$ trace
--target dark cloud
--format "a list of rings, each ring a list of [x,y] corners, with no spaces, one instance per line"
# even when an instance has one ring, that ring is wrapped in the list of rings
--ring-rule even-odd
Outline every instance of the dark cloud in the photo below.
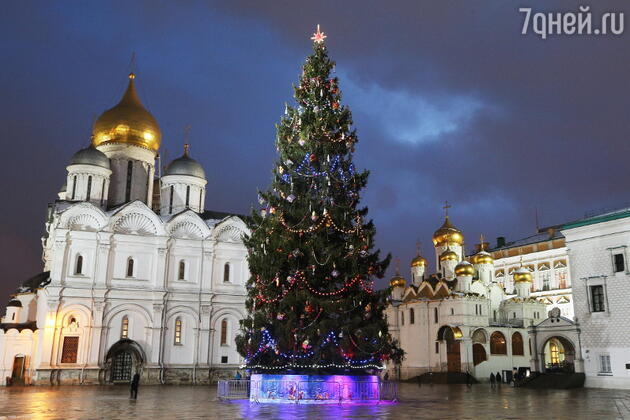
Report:
[[[192,125],[192,154],[204,163],[209,178],[207,208],[247,213],[255,197],[255,190],[267,186],[274,157],[274,127],[291,95],[303,59],[310,51],[310,34],[318,22],[327,33],[331,55],[337,61],[345,102],[352,107],[360,138],[355,160],[373,173],[363,198],[377,224],[377,246],[400,257],[404,268],[413,254],[415,241],[421,239],[425,255],[431,260],[430,234],[441,224],[443,200],[453,203],[451,214],[471,245],[480,234],[513,238],[533,232],[536,208],[543,224],[559,223],[596,209],[624,205],[628,200],[628,164],[630,120],[625,115],[630,106],[628,37],[562,36],[542,40],[533,34],[521,35],[522,17],[517,7],[528,6],[535,10],[576,11],[582,2],[428,1],[372,2],[223,1],[215,2],[9,2],[0,16],[0,137],[5,158],[0,170],[4,193],[0,226],[0,268],[4,276],[0,292],[5,297],[19,282],[41,269],[39,241],[46,207],[63,182],[65,165],[72,152],[88,142],[92,119],[116,102],[123,90],[131,52],[136,50],[139,93],[163,128],[162,154],[167,161],[180,153],[184,125]],[[608,10],[629,12],[626,1],[600,1],[591,6],[595,16]]]

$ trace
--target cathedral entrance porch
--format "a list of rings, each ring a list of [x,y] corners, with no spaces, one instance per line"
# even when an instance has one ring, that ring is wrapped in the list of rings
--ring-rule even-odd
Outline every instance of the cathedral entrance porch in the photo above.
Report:
[[[138,343],[129,339],[121,339],[111,347],[106,356],[105,363],[105,377],[108,382],[113,383],[129,383],[135,373],[141,373],[144,364],[146,359],[144,352]]]
[[[461,372],[461,351],[460,340],[462,336],[461,330],[456,327],[443,326],[438,332],[438,340],[444,341],[446,345],[447,365],[447,372]]]

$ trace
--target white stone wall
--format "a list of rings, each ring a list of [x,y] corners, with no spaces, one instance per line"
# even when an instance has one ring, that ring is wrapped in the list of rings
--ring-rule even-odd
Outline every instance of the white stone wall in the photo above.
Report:
[[[630,245],[630,219],[625,218],[603,222],[575,228],[563,230],[569,251],[575,308],[575,314],[580,325],[584,364],[587,377],[586,386],[623,388],[630,389],[630,336],[627,332],[630,321],[630,272],[628,268],[627,249]],[[605,311],[593,313],[589,288],[596,285],[604,285],[605,297]],[[613,256],[616,252],[625,255],[626,268],[624,272],[614,273]],[[607,372],[602,371],[601,356],[609,356],[611,370]]]
[[[240,237],[248,232],[245,223],[235,216],[221,221],[205,221],[192,211],[184,212],[164,222],[143,203],[133,202],[109,213],[89,203],[64,204],[54,216],[50,232],[48,254],[51,284],[33,294],[17,295],[24,307],[19,313],[20,321],[36,320],[40,339],[36,342],[23,331],[17,340],[14,333],[0,335],[0,369],[6,369],[16,352],[26,352],[24,342],[30,342],[32,380],[37,383],[51,383],[47,376],[52,370],[77,371],[72,375],[74,383],[81,383],[87,376],[85,369],[104,369],[107,353],[121,338],[123,318],[128,320],[128,338],[139,344],[146,356],[144,368],[168,371],[171,380],[182,380],[176,369],[186,369],[237,368],[242,361],[234,342],[241,320],[245,315],[246,281],[250,277],[246,259],[247,253]],[[77,363],[61,363],[64,337],[79,336]],[[175,324],[178,319],[182,321],[181,343],[175,343]],[[226,343],[221,343],[221,321],[227,319]],[[185,261],[185,279],[179,279],[179,261]],[[132,276],[128,276],[127,269],[130,258],[134,260]],[[76,269],[79,255],[83,260],[80,274]],[[226,263],[230,266],[228,278],[224,276]]]

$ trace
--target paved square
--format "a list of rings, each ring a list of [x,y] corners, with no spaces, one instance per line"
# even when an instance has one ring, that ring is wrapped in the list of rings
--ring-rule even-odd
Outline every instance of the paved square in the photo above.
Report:
[[[137,401],[130,401],[128,388],[121,386],[84,386],[8,388],[0,389],[0,418],[35,419],[127,419],[131,418],[156,419],[318,419],[410,419],[415,418],[442,419],[446,418],[471,419],[630,419],[630,391],[586,389],[570,390],[543,390],[517,389],[505,386],[495,390],[484,384],[474,385],[471,390],[462,385],[430,385],[400,384],[401,402],[397,404],[338,406],[309,406],[288,404],[260,405],[245,401],[221,402],[216,399],[216,387],[192,386],[141,386]]]

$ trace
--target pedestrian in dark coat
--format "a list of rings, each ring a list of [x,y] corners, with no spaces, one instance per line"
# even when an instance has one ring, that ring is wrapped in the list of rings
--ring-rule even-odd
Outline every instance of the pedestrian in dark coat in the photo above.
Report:
[[[496,376],[496,380],[498,385],[501,385],[502,381],[502,377],[500,372],[497,372]]]
[[[490,380],[491,388],[495,388],[496,384],[496,379],[494,373],[491,373],[490,376]]]
[[[135,373],[131,382],[131,393],[130,398],[135,399],[133,400],[137,399],[140,377],[139,373]]]

